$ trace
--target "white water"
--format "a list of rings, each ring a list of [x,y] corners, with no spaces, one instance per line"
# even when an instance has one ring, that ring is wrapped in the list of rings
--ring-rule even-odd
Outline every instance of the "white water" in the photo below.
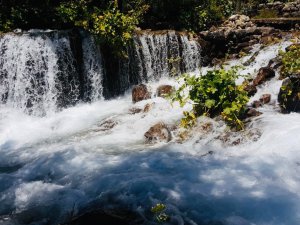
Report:
[[[109,101],[100,100],[91,104],[82,104],[42,118],[27,115],[8,104],[0,107],[0,203],[0,224],[56,224],[60,221],[67,221],[70,216],[81,212],[82,207],[92,205],[101,208],[128,208],[144,215],[150,225],[154,220],[149,208],[159,202],[167,204],[167,213],[171,218],[170,224],[200,224],[219,221],[223,224],[234,225],[254,224],[261,225],[300,225],[300,138],[300,114],[295,113],[284,115],[279,113],[275,97],[279,91],[280,82],[275,78],[261,86],[254,100],[262,93],[272,93],[274,105],[266,105],[261,110],[265,113],[253,121],[250,130],[258,130],[263,135],[255,142],[246,136],[241,145],[233,146],[224,145],[217,137],[227,129],[221,123],[203,119],[198,123],[212,122],[213,126],[212,132],[204,133],[199,130],[193,131],[193,138],[182,144],[173,141],[169,144],[145,145],[143,134],[154,124],[161,121],[171,125],[179,121],[183,110],[176,105],[172,107],[167,100],[155,98],[132,105],[130,93],[122,97]],[[265,65],[276,55],[279,45],[269,47],[262,51],[256,62],[243,71],[255,75],[254,71]],[[155,102],[150,113],[130,114],[129,109],[133,107],[143,108],[145,104]],[[164,79],[150,84],[154,92],[159,84],[176,84],[173,79]],[[108,120],[116,121],[117,125],[110,130],[105,130],[101,124]],[[206,155],[210,150],[215,153]]]
[[[199,68],[201,64],[201,55],[200,57],[201,48],[200,44],[194,40],[189,40],[186,35],[180,35],[173,31],[165,31],[159,34],[151,33],[145,33],[134,37],[135,49],[135,53],[138,59],[137,61],[139,65],[139,71],[140,77],[144,77],[143,81],[153,81],[165,76],[166,77],[177,75],[179,73],[189,72],[193,72]]]

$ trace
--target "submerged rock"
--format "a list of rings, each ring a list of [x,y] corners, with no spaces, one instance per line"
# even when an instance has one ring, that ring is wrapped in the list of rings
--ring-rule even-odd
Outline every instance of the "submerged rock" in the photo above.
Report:
[[[112,119],[108,119],[104,121],[103,121],[99,124],[99,128],[97,128],[97,131],[108,131],[114,128],[118,123],[118,122]]]
[[[129,111],[130,114],[137,114],[142,112],[143,110],[142,109],[133,107],[134,108],[130,108]]]
[[[162,85],[158,87],[157,90],[157,96],[160,97],[164,97],[170,95],[173,91],[174,90],[172,86],[170,85]]]
[[[132,92],[132,99],[133,103],[134,103],[144,100],[149,99],[151,98],[151,94],[148,90],[147,86],[143,84],[139,84],[139,85],[134,86]]]
[[[257,86],[274,77],[275,77],[275,72],[272,68],[268,67],[264,67],[260,68],[258,73],[256,77],[253,81],[253,85]]]
[[[146,139],[146,143],[153,143],[160,142],[162,141],[167,142],[171,141],[172,137],[171,133],[168,127],[163,123],[158,123],[150,128],[144,135],[144,136]]]
[[[278,97],[278,101],[280,106],[283,113],[296,112],[300,112],[300,75],[298,74],[285,79],[282,84]]]

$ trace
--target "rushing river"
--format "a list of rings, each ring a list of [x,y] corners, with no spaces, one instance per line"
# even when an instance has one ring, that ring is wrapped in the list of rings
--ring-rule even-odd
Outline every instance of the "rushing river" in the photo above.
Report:
[[[60,97],[54,94],[63,87],[44,85],[45,89],[39,90],[25,78],[17,77],[18,90],[14,87],[14,92],[20,94],[23,87],[27,95],[10,97],[0,108],[0,225],[32,224],[41,225],[68,222],[70,218],[83,212],[86,208],[117,209],[126,209],[140,214],[144,219],[144,224],[155,224],[155,219],[150,211],[151,207],[158,203],[166,204],[170,224],[176,224],[281,225],[285,224],[294,225],[300,224],[300,114],[293,113],[285,115],[280,113],[277,104],[277,96],[281,83],[276,77],[259,88],[258,92],[250,101],[257,100],[263,93],[270,93],[272,97],[271,104],[263,106],[260,110],[264,113],[250,123],[249,130],[260,135],[255,138],[246,134],[238,134],[236,138],[241,137],[243,141],[238,145],[224,144],[219,137],[228,129],[220,122],[201,118],[198,124],[210,122],[212,130],[206,133],[200,130],[195,130],[189,140],[179,144],[175,136],[171,143],[145,144],[144,133],[153,125],[161,121],[170,125],[178,123],[182,115],[183,109],[165,99],[156,97],[136,104],[132,103],[130,90],[120,97],[105,101],[101,96],[103,90],[92,91],[92,103],[76,102],[75,106],[57,110],[55,104]],[[286,41],[260,51],[254,63],[243,69],[242,73],[255,76],[259,68],[265,65],[277,55],[279,49],[288,46]],[[22,71],[22,75],[38,68],[43,69],[43,76],[48,77],[47,81],[53,80],[53,74],[57,68],[49,58],[47,65],[41,64]],[[158,80],[147,83],[154,92],[160,84],[178,85],[175,79],[164,76]],[[90,64],[94,70],[89,70],[92,85],[100,82],[104,73],[98,69],[98,65]],[[142,108],[148,103],[154,103],[149,113],[130,113],[131,107]],[[31,109],[37,111],[31,112],[24,108],[31,94],[35,96]],[[80,94],[73,88],[73,95],[63,101],[68,101]],[[34,43],[39,46],[49,39],[37,39]],[[239,61],[231,61],[232,66],[247,60],[249,56]],[[53,42],[50,48],[44,48],[49,52],[45,57],[53,53]],[[66,40],[57,38],[56,45]],[[17,73],[18,66],[9,68]],[[33,86],[34,92],[28,92],[28,88]],[[75,72],[73,67],[64,69]],[[96,71],[101,78],[95,76]],[[8,64],[4,62],[7,69]]]

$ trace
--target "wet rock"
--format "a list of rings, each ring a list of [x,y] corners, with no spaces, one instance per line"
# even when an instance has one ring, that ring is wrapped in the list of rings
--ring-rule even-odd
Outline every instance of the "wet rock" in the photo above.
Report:
[[[275,58],[270,60],[268,64],[268,68],[269,67],[275,70],[279,68],[282,64],[282,59],[281,61],[280,57],[275,57]]]
[[[130,108],[129,111],[130,114],[137,114],[143,111],[142,109],[133,107],[134,108]]]
[[[296,112],[300,112],[300,76],[299,74],[295,74],[285,79],[282,84],[278,97],[278,101],[280,106],[283,113]]]
[[[134,86],[132,92],[132,99],[133,103],[134,103],[144,100],[149,99],[151,98],[151,94],[148,90],[147,86],[143,84],[139,84],[139,85]]]
[[[253,85],[257,86],[258,85],[259,85],[272,78],[275,77],[275,72],[272,68],[268,67],[261,67],[259,71],[257,76],[256,77],[253,81]]]
[[[157,92],[156,92],[158,97],[165,97],[171,94],[173,91],[174,90],[172,86],[170,85],[162,85],[157,88]]]
[[[253,108],[249,108],[246,113],[246,116],[249,117],[256,117],[262,115],[262,113]]]
[[[257,89],[255,85],[251,84],[249,84],[245,86],[244,89],[247,93],[248,91],[248,95],[249,97],[253,96],[257,93]]]
[[[256,101],[258,100],[255,101],[251,104],[253,108],[258,108],[262,106],[262,105],[261,101]]]
[[[264,94],[259,98],[261,99],[259,99],[262,104],[266,104],[270,102],[271,100],[271,95],[269,94]]]
[[[143,111],[144,113],[148,113],[153,107],[155,103],[147,103],[144,108]]]
[[[117,121],[110,119],[106,119],[108,120],[102,121],[99,125],[99,129],[98,127],[97,131],[107,131],[113,129],[118,123]]]
[[[172,137],[171,133],[168,127],[163,123],[158,123],[150,128],[144,135],[144,136],[146,139],[146,143],[153,143],[160,142],[162,141],[167,142],[171,141]]]

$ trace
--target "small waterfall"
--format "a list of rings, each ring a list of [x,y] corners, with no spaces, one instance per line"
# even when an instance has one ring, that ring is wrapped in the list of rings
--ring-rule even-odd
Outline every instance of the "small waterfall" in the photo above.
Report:
[[[102,74],[101,55],[90,35],[84,34],[81,41],[80,35],[67,31],[36,31],[20,34],[6,34],[0,38],[0,89],[1,103],[6,104],[12,107],[22,109],[27,113],[42,116],[56,111],[62,108],[76,104],[80,100],[87,99],[93,101],[102,98]]]
[[[201,64],[201,46],[196,40],[189,40],[187,36],[174,31],[161,31],[159,32],[145,32],[134,37],[134,41],[135,55],[130,58],[136,58],[137,67],[139,79],[143,81],[156,80],[164,76],[171,76],[181,74],[187,72],[192,72],[198,70]]]
[[[103,98],[103,88],[102,81],[103,83],[104,72],[102,62],[102,57],[101,52],[99,48],[96,44],[94,37],[84,32],[81,32],[82,37],[83,37],[82,41],[83,61],[83,71],[85,79],[84,86],[85,86],[84,99],[94,101],[98,100],[102,98]]]

